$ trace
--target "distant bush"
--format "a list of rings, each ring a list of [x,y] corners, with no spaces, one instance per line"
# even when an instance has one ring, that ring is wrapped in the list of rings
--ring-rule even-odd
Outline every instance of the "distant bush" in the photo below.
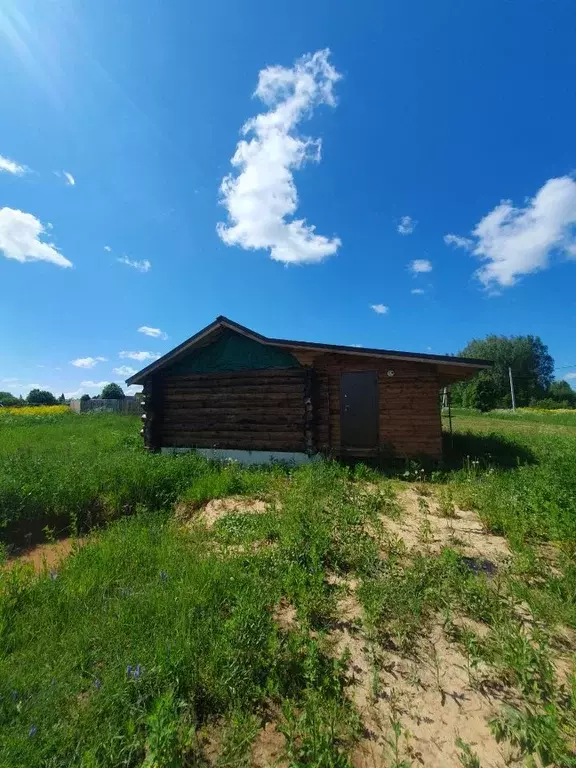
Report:
[[[3,392],[3,390],[0,394],[0,403],[4,406],[15,406],[19,404],[19,400],[15,396],[8,392]]]
[[[559,400],[550,397],[539,400],[533,398],[530,402],[530,408],[534,408],[544,410],[559,410],[557,409],[569,410],[573,409],[576,405],[574,402],[569,399]]]
[[[102,391],[101,395],[101,399],[122,399],[126,396],[123,391],[119,385],[115,383],[110,383],[105,385]]]
[[[55,397],[51,392],[43,390],[37,389],[32,389],[28,395],[26,399],[27,403],[31,405],[56,405],[57,401]]]

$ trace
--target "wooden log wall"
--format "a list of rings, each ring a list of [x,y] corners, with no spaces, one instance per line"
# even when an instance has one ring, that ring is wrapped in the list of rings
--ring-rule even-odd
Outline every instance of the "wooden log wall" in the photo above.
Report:
[[[147,379],[143,387],[142,410],[141,420],[143,425],[140,433],[143,438],[146,448],[151,451],[158,451],[161,445],[161,436],[160,431],[162,415],[161,380],[155,376]]]
[[[442,454],[442,442],[441,421],[438,394],[440,387],[438,372],[434,364],[365,357],[346,354],[328,354],[313,350],[292,350],[294,354],[302,365],[314,367],[316,380],[316,438],[318,449],[338,455],[342,452],[340,428],[340,377],[343,372],[376,370],[378,374],[379,390],[379,454],[401,457],[415,457],[426,455],[439,459]],[[393,377],[387,374],[393,370]]]
[[[180,447],[225,448],[245,450],[289,451],[303,451],[307,450],[306,425],[309,415],[306,410],[307,372],[299,368],[284,368],[230,372],[168,376],[163,377],[161,440],[163,446]]]

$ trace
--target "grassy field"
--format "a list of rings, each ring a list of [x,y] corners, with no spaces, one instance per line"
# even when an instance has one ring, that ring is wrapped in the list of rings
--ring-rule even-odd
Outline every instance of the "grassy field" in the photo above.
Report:
[[[327,463],[297,469],[243,470],[234,465],[215,466],[193,455],[170,457],[145,454],[140,445],[137,418],[111,415],[0,416],[0,531],[6,550],[34,537],[99,527],[60,565],[35,573],[32,567],[12,560],[0,571],[0,766],[13,768],[41,766],[267,766],[368,767],[530,765],[576,766],[576,428],[567,414],[470,414],[456,413],[454,441],[448,440],[450,470],[428,470],[413,463],[386,477],[372,469]]]

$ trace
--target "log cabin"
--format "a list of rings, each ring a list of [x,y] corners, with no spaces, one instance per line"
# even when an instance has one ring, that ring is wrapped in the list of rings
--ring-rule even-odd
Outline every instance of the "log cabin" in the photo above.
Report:
[[[442,453],[440,389],[454,382],[467,379],[493,364],[484,360],[268,338],[221,315],[214,322],[127,380],[127,385],[143,385],[143,435],[146,447],[153,451],[174,452],[193,449],[211,458],[232,458],[247,463],[262,463],[275,460],[301,463],[319,455],[339,457],[429,457],[440,460]]]

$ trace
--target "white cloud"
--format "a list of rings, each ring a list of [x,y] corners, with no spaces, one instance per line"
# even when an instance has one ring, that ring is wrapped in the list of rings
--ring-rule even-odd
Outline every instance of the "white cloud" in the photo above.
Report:
[[[380,314],[384,314],[388,313],[389,309],[388,306],[381,304],[374,304],[370,305],[370,307],[375,313]]]
[[[54,244],[42,241],[41,238],[47,228],[33,215],[19,210],[5,207],[0,209],[0,250],[4,252],[6,257],[23,263],[29,261],[46,261],[62,267],[72,267],[72,263],[61,254]]]
[[[168,335],[160,329],[147,326],[141,326],[137,331],[153,338],[158,338],[164,340],[168,339]]]
[[[137,371],[136,369],[127,365],[123,365],[112,369],[114,373],[120,376],[128,377],[136,373]]]
[[[425,290],[420,288],[416,288],[411,290],[411,294],[416,295],[421,295],[425,293]]]
[[[120,351],[118,357],[126,359],[126,358],[136,360],[140,362],[143,362],[148,360],[152,361],[158,359],[161,355],[146,351]]]
[[[151,263],[148,259],[142,260],[130,260],[127,256],[122,256],[117,259],[118,262],[125,264],[143,273],[148,272],[151,268]]]
[[[321,141],[297,134],[297,125],[311,115],[316,107],[323,104],[334,106],[333,86],[341,77],[329,62],[330,51],[326,49],[299,58],[291,69],[275,65],[261,70],[255,94],[270,110],[246,121],[242,129],[243,136],[251,136],[239,142],[231,162],[238,174],[231,173],[224,178],[220,187],[221,201],[228,213],[229,224],[218,223],[216,231],[224,243],[248,250],[269,249],[271,258],[284,263],[315,263],[335,254],[341,243],[339,237],[330,238],[316,234],[314,226],[307,224],[305,219],[293,219],[299,201],[292,171],[302,168],[308,160],[319,162],[321,154]]]
[[[20,380],[16,377],[7,377],[9,378],[4,378],[0,381],[3,383],[16,383]]]
[[[107,380],[97,382],[92,380],[85,381],[81,381],[81,387],[89,389],[100,389],[107,385],[110,382]]]
[[[73,391],[64,392],[65,399],[70,400],[78,399],[83,393],[84,395],[84,390],[83,388],[79,388]]]
[[[70,173],[66,171],[62,171],[63,175],[65,178],[67,185],[72,186],[74,186],[76,182],[74,176]]]
[[[398,232],[403,235],[407,235],[412,234],[417,224],[418,223],[409,216],[402,216],[398,224],[397,229]]]
[[[563,378],[566,380],[569,380],[576,379],[576,371],[574,372],[570,372],[566,374],[565,374]]]
[[[14,175],[22,175],[28,171],[28,168],[10,159],[0,155],[0,172],[5,172],[10,173]]]
[[[430,260],[424,259],[415,259],[410,264],[410,269],[414,274],[422,273],[426,273],[431,272],[433,268]]]
[[[79,358],[72,361],[71,362],[72,365],[79,368],[83,368],[87,369],[92,368],[100,362],[105,362],[108,360],[104,357],[87,357],[85,358]]]
[[[452,244],[468,248],[485,263],[475,272],[478,278],[486,287],[499,286],[507,287],[514,284],[519,277],[548,268],[551,254],[555,253],[576,259],[576,240],[574,230],[576,223],[576,181],[568,176],[550,179],[540,188],[532,199],[528,200],[523,208],[515,208],[510,201],[503,201],[479,221],[472,233],[474,239],[469,243],[455,241],[455,236],[447,236]]]
[[[470,238],[468,238],[453,234],[448,234],[444,236],[444,243],[447,245],[453,245],[453,246],[465,249],[469,249],[473,247],[474,243]]]
[[[112,249],[109,245],[105,245],[104,248],[105,251],[110,252],[112,251]]]

